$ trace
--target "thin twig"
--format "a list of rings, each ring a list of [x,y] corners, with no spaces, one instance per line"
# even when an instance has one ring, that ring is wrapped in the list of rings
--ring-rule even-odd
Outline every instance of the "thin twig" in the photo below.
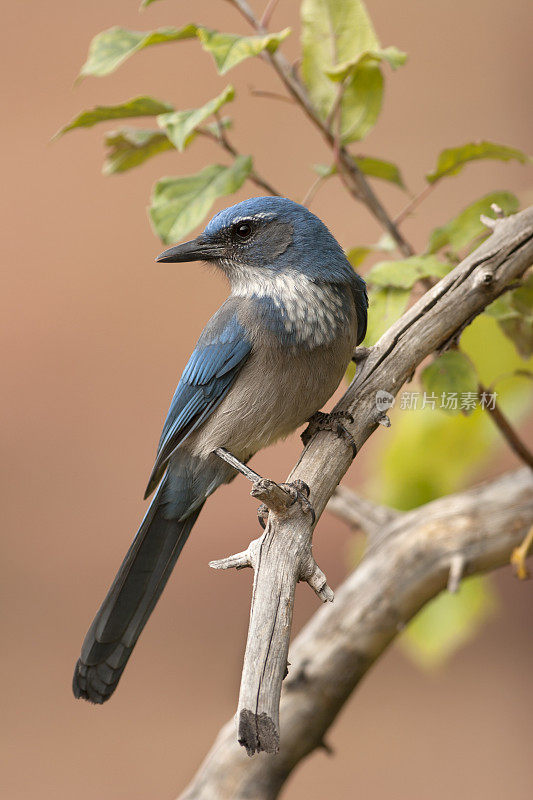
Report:
[[[404,237],[386,210],[352,157],[343,146],[340,150],[340,159],[346,169],[345,185],[351,195],[365,205],[370,212],[395,241],[400,252],[407,257],[413,255],[415,251],[411,245]],[[282,54],[277,51],[273,52],[264,51],[262,57],[271,64],[290,94],[299,105],[310,120],[320,131],[329,146],[334,148],[334,137],[323,120],[319,116],[311,101],[305,88],[296,71]],[[266,31],[254,14],[245,0],[230,0],[256,32],[265,33]]]
[[[409,203],[403,208],[394,220],[394,224],[397,226],[401,225],[404,220],[429,196],[437,184],[435,181],[434,183],[428,184],[423,190],[413,197]]]
[[[316,195],[322,184],[324,183],[328,176],[318,176],[313,182],[302,199],[301,204],[304,206],[309,207],[312,201]]]
[[[256,89],[251,86],[250,92],[254,96],[283,101],[292,105],[296,104],[295,103],[294,99],[285,95],[275,92],[266,90]]]
[[[275,9],[278,3],[278,0],[269,0],[266,7],[259,24],[261,27],[268,28],[270,20]]]
[[[505,416],[496,402],[491,406],[489,402],[484,408],[489,414],[512,450],[526,465],[533,469],[533,454],[520,438]],[[488,389],[480,383],[477,389],[483,397],[489,394]]]
[[[220,447],[215,449],[215,454],[217,455],[253,483],[255,483],[262,480],[262,477],[257,473],[239,460],[224,448]]]
[[[217,125],[218,135],[206,128],[201,127],[196,130],[199,134],[214,141],[235,158],[239,156],[239,152],[229,140],[218,114],[215,114]],[[255,170],[252,170],[247,178],[256,185],[264,190],[271,195],[284,196]]]

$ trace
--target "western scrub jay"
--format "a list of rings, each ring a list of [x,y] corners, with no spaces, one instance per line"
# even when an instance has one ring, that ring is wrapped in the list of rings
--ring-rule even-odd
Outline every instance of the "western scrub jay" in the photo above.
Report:
[[[258,196],[219,212],[195,240],[169,248],[156,259],[161,262],[205,261],[218,267],[228,278],[232,292],[205,327],[177,386],[164,426],[145,497],[158,489],[113,583],[86,636],[74,673],[73,694],[100,705],[112,695],[135,645],[159,597],[207,497],[222,484],[232,481],[237,472],[212,452],[222,446],[244,463],[262,448],[291,433],[316,413],[337,389],[356,348],[365,336],[368,302],[364,280],[354,272],[339,244],[321,221],[306,208],[285,198]]]

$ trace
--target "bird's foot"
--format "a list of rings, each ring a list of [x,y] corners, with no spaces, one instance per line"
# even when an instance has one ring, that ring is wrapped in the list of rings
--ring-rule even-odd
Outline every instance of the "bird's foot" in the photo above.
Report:
[[[300,436],[305,447],[312,437],[319,431],[329,431],[335,434],[344,440],[351,447],[354,459],[357,454],[357,448],[353,437],[340,420],[345,420],[351,425],[354,421],[353,417],[349,412],[343,411],[339,411],[328,413],[317,411],[308,421],[308,426]]]
[[[304,481],[297,480],[290,483],[283,483],[279,486],[293,498],[293,503],[298,502],[303,510],[311,515],[312,524],[314,524],[316,517],[314,509],[309,500],[310,488]],[[258,507],[257,513],[260,526],[265,529],[268,518],[269,510],[265,503]]]

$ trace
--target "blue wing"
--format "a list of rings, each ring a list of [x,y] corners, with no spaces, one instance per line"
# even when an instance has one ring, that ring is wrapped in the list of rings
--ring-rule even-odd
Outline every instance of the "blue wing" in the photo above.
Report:
[[[209,416],[223,399],[248,356],[252,346],[243,327],[238,321],[234,304],[227,300],[206,326],[185,368],[174,395],[163,429],[154,466],[145,495],[145,498],[155,489],[163,474],[170,457],[178,445]]]

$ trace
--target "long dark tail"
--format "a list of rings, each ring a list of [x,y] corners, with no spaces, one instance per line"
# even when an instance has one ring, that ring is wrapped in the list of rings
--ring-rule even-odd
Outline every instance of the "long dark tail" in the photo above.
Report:
[[[104,703],[114,691],[135,645],[162,592],[201,509],[203,503],[184,520],[179,521],[166,503],[161,500],[163,485],[153,501],[108,593],[85,638],[80,657],[76,665],[73,681],[73,691],[76,698],[83,698],[98,705]]]

